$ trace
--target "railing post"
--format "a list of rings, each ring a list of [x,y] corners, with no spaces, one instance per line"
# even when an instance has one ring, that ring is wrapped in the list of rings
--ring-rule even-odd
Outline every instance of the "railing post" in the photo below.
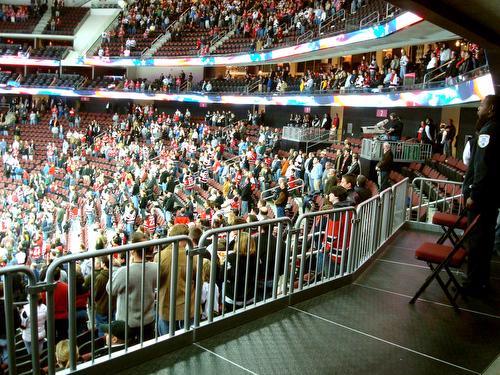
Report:
[[[76,269],[75,262],[70,262],[68,266],[68,282],[69,280],[68,290],[69,316],[68,324],[69,328],[69,339],[70,361],[70,368],[73,372],[76,368],[76,364],[77,360],[76,353]]]
[[[54,292],[55,284],[49,272],[50,270],[47,273],[47,278],[51,277],[47,281],[46,303],[47,309],[47,336],[48,358],[48,367],[49,375],[54,375],[56,367],[55,352],[55,315]]]
[[[8,364],[9,374],[15,375],[17,373],[16,368],[15,339],[14,316],[13,309],[14,305],[13,296],[11,275],[7,273],[4,277],[4,296],[5,300],[4,303],[5,320],[8,354]]]
[[[174,242],[172,254],[172,258],[170,274],[170,292],[169,301],[170,305],[169,312],[169,337],[174,336],[176,324],[176,295],[177,285],[178,263],[179,242]]]

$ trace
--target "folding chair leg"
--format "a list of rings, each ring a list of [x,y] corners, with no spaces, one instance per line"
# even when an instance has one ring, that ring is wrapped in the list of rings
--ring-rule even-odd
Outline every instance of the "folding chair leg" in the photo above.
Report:
[[[443,290],[443,291],[450,302],[455,309],[458,310],[458,306],[455,301],[456,297],[455,299],[450,293],[448,288],[449,282],[445,284],[441,278],[439,274],[437,274],[435,278]]]
[[[454,298],[455,302],[459,295],[462,299],[467,300],[466,296],[463,292],[462,294],[462,287],[456,278],[453,274],[452,270],[447,267],[445,267],[449,277],[449,279],[456,291]]]
[[[412,298],[409,303],[413,305],[419,297],[426,289],[429,286],[433,279],[436,279],[440,285],[447,297],[455,308],[458,309],[458,304],[457,306],[453,298],[450,294],[447,288],[442,280],[439,276],[439,274],[444,266],[443,262],[434,268],[432,263],[427,263],[432,271],[431,275],[429,275],[425,281],[416,293]]]

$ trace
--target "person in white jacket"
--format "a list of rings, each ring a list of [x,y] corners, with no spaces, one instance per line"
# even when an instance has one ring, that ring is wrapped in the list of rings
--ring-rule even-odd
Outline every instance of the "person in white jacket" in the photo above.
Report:
[[[37,303],[37,315],[36,319],[38,330],[38,338],[33,339],[31,336],[31,324],[33,324],[33,320],[30,314],[30,305],[28,304],[24,305],[21,314],[21,320],[22,338],[25,344],[28,354],[31,354],[31,349],[33,341],[38,342],[39,354],[43,349],[43,347],[46,336],[45,324],[47,319],[47,308],[45,304],[43,304],[41,296],[39,296]]]

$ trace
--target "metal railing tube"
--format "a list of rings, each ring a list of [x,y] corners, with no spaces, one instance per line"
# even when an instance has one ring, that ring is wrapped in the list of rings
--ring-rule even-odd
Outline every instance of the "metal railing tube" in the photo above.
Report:
[[[433,69],[425,74],[423,79],[423,83],[424,85],[429,82],[435,79],[437,77],[431,77],[433,78],[429,79],[429,76],[433,74],[435,72],[440,70],[445,67],[449,65],[454,61],[452,60],[449,61]]]
[[[143,346],[144,336],[144,317],[145,295],[145,251],[143,247],[141,250],[141,306],[140,328],[140,337],[139,339],[141,347]]]
[[[13,295],[11,275],[7,274],[4,278],[4,296],[5,300],[4,311],[5,312],[7,345],[9,355],[8,356],[8,365],[9,373],[13,375],[17,374],[16,367],[15,342],[14,315],[13,312]],[[37,346],[35,343],[33,346]],[[38,333],[37,335],[33,337],[37,337]]]
[[[96,309],[94,296],[95,294],[95,258],[92,258],[91,267],[90,293],[90,297],[89,299],[90,303],[89,305],[90,317],[91,327],[96,327],[95,321],[95,317]],[[92,364],[94,360],[95,344],[95,331],[93,328],[91,331],[91,358]]]
[[[354,255],[359,252],[361,235],[362,231],[359,228],[361,221],[354,218],[352,218],[352,231],[350,241],[350,250],[347,255],[346,270],[347,273],[350,273],[352,265]],[[358,215],[360,211],[358,208]]]
[[[284,266],[283,283],[283,287],[282,291],[285,296],[288,294],[288,285],[287,281],[290,276],[290,266],[288,265],[288,261],[290,258],[290,253],[292,236],[291,231],[292,228],[289,228],[286,239],[285,251],[285,255],[284,259],[286,260]],[[291,263],[291,267],[294,267],[295,263]],[[292,287],[293,285],[293,277],[291,277]],[[280,240],[280,237],[278,237],[278,240]],[[293,291],[293,288],[289,289]]]
[[[283,238],[283,228],[282,223],[278,223],[277,243],[277,247],[275,257],[275,259],[273,281],[272,298],[276,300],[277,294],[278,283],[279,275],[279,261],[281,258],[282,247],[282,243],[281,239]],[[268,245],[269,247],[269,243],[268,241]],[[287,259],[289,258],[284,258]],[[266,279],[265,282],[267,281]]]
[[[125,320],[127,327],[129,323],[129,286],[130,264],[130,254],[128,251],[126,254],[126,273],[125,292],[127,296],[125,300],[126,309],[125,314]],[[128,350],[128,345],[129,333],[127,328],[125,331],[125,350]],[[108,323],[110,320],[112,315],[108,315]],[[110,260],[112,263],[112,258],[110,255]],[[108,353],[109,355],[112,353]]]
[[[49,266],[46,277],[48,286],[50,286],[47,290],[46,295],[47,317],[47,336],[48,358],[48,369],[49,375],[54,375],[56,367],[55,348],[55,314],[54,291],[54,283],[52,273],[51,271],[51,265],[58,261],[56,260]],[[56,270],[55,269],[55,265],[52,269]]]
[[[156,272],[157,286],[157,302],[155,305],[155,337],[156,341],[158,339],[159,329],[159,322],[160,318],[159,307],[159,297],[161,281],[161,253],[162,249],[158,246],[158,251],[156,252],[157,256],[157,268]]]
[[[210,324],[213,320],[214,296],[215,287],[216,283],[217,265],[216,261],[217,257],[218,242],[218,238],[217,234],[213,234],[212,246],[210,256],[211,254],[211,258],[210,281],[209,279],[210,284],[208,301],[209,307],[208,311],[208,315],[207,319]],[[200,244],[204,244],[203,243],[200,238]]]
[[[4,268],[0,268],[0,278],[4,276],[4,307],[6,335],[7,341],[9,374],[15,374],[16,370],[15,339],[15,332],[13,310],[15,304],[13,296],[13,285],[11,275],[17,273],[21,273],[25,275],[28,280],[28,287],[27,289],[29,296],[28,300],[30,317],[38,317],[38,297],[39,289],[36,285],[36,278],[33,272],[29,267],[20,265],[15,266],[9,266]],[[38,345],[34,344],[31,348],[31,357],[33,373],[36,374],[40,373],[39,350]],[[30,323],[30,333],[32,338],[38,338],[38,318],[32,319],[35,323]]]
[[[170,275],[170,291],[169,302],[170,306],[169,311],[169,337],[172,337],[174,335],[176,326],[176,295],[177,287],[178,265],[178,256],[179,246],[178,242],[175,242],[172,253],[172,257]]]
[[[70,282],[68,286],[68,315],[69,319],[68,323],[69,329],[69,341],[70,367],[71,371],[75,371],[77,362],[76,349],[77,344],[76,341],[76,281],[76,267],[75,262],[70,262],[68,266],[68,279],[74,282]]]
[[[299,271],[298,289],[299,291],[303,289],[304,266],[304,264],[306,257],[306,249],[308,236],[307,229],[308,224],[307,219],[305,222],[303,234],[303,238],[301,255],[301,259]],[[312,243],[313,245],[314,241],[314,239]]]
[[[189,254],[190,250],[192,250],[189,243],[189,246],[185,251],[187,256],[186,259],[186,271],[185,290],[185,294],[184,299],[185,297],[184,312],[184,332],[188,331],[190,328],[190,320],[191,297],[191,293],[193,274],[193,263],[192,258]],[[176,292],[177,287],[176,285],[175,290]]]
[[[197,254],[196,274],[195,295],[194,318],[194,327],[198,327],[201,315],[200,310],[201,306],[203,277],[203,258],[201,254]],[[186,285],[186,304],[185,317],[190,313],[191,291],[191,287]],[[188,257],[187,270],[187,275],[191,275],[192,271],[192,261],[191,257]],[[185,329],[187,332],[186,325],[185,325]],[[189,243],[188,246],[192,246]],[[189,295],[187,294],[189,289]],[[188,320],[190,317],[188,315]]]
[[[107,321],[108,327],[108,332],[111,332],[111,325],[113,313],[113,308],[112,304],[113,300],[113,257],[110,253],[109,258],[109,281],[108,304],[108,317]],[[126,310],[126,314],[125,323],[128,328],[129,324],[128,313],[129,308],[128,303],[128,276],[129,272],[128,263],[127,264],[127,275],[126,287],[127,291],[126,306],[127,306]],[[111,348],[112,347],[108,346],[108,356],[111,357]],[[126,332],[129,330],[127,328]]]

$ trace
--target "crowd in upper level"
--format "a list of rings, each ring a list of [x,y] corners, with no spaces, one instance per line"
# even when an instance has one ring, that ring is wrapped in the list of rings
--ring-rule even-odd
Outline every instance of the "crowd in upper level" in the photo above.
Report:
[[[161,31],[164,35],[161,40],[162,45],[156,49],[155,55],[161,56],[168,55],[204,55],[224,51],[226,44],[239,44],[243,51],[249,52],[278,46],[290,42],[307,31],[312,31],[311,37],[319,36],[321,24],[327,19],[347,10],[347,14],[354,15],[357,10],[368,4],[384,10],[385,3],[375,0],[333,1],[305,1],[297,3],[288,0],[256,2],[227,0],[221,3],[212,0],[192,3],[178,2],[176,4],[166,1],[145,2],[141,1],[130,4],[123,10],[116,27],[102,33],[102,45],[94,52],[101,58],[116,56],[137,56],[154,41]],[[176,54],[172,48],[175,41],[185,41],[184,48]],[[323,30],[321,35],[335,31],[335,25],[331,25],[329,30]],[[214,43],[227,34],[228,39],[221,42],[222,46]]]
[[[47,8],[46,5],[40,6],[36,4],[32,6],[20,5],[0,4],[0,32],[27,33],[32,32],[37,23]]]

